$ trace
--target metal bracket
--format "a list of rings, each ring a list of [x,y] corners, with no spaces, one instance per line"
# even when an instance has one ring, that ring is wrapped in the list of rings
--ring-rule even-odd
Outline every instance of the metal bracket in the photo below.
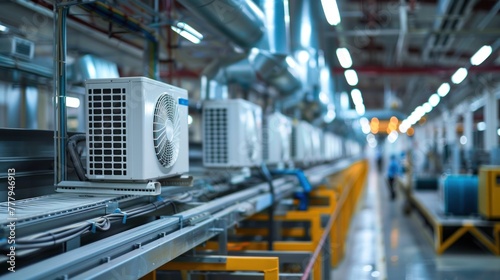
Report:
[[[79,193],[101,194],[132,195],[157,195],[161,194],[161,187],[160,183],[156,182],[144,182],[140,183],[134,182],[123,182],[109,183],[85,181],[63,181],[56,185],[56,192]]]
[[[163,186],[182,186],[189,187],[193,185],[194,178],[191,176],[180,176],[178,177],[167,178],[165,179],[159,180],[159,183]]]

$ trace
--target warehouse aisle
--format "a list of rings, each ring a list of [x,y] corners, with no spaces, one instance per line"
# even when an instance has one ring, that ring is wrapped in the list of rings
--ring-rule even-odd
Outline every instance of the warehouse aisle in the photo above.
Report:
[[[396,201],[390,201],[387,186],[383,174],[378,174],[373,168],[370,172],[365,194],[352,223],[346,249],[346,255],[340,266],[332,271],[332,279],[393,279],[418,280],[435,279],[439,280],[500,279],[500,257],[495,256],[471,243],[461,242],[441,256],[436,255],[418,219],[414,215],[406,216],[402,212],[403,200],[400,192]]]

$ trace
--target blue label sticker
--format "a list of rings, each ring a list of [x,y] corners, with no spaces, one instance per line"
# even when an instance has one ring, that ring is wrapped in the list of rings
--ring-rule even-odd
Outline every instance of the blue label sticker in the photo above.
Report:
[[[188,106],[189,102],[188,99],[180,98],[179,97],[178,102],[180,105]]]

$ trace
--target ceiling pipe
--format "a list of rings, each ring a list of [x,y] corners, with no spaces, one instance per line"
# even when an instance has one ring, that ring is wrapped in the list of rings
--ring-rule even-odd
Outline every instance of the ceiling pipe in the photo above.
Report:
[[[203,19],[226,37],[232,42],[242,48],[247,49],[256,45],[263,36],[265,28],[262,11],[250,0],[177,0],[179,2],[197,16]]]
[[[249,87],[259,78],[275,88],[283,95],[289,94],[302,85],[294,70],[287,61],[287,55],[289,51],[288,36],[288,24],[286,18],[288,19],[287,0],[256,0],[255,4],[251,1],[208,1],[180,0],[188,9],[205,20],[222,33],[233,43],[246,49],[246,57],[240,57],[236,60],[217,60],[210,64],[202,73],[201,88],[201,99],[223,99],[228,97],[227,87],[228,83],[237,83]],[[264,14],[261,9],[266,11]]]

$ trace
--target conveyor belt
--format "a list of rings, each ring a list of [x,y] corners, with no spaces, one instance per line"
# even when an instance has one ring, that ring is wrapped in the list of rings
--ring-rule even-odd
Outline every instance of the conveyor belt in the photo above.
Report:
[[[136,279],[166,263],[201,243],[215,236],[222,230],[229,228],[247,217],[265,209],[271,205],[272,199],[267,182],[221,197],[173,216],[169,216],[117,234],[101,240],[20,269],[16,273],[17,279],[50,279],[67,277],[77,279],[113,278],[115,274]],[[92,197],[80,197],[76,195],[64,194],[64,196],[57,195],[48,197],[25,201],[27,209],[25,215],[31,219],[47,218],[46,223],[50,225],[53,221],[47,213],[54,213],[61,215],[69,211],[84,211],[86,207],[90,208],[95,207],[104,209],[107,201],[114,200],[121,202],[125,200],[131,201],[138,198],[129,196],[121,197],[98,196]],[[313,186],[321,183],[325,177],[343,169],[354,161],[351,159],[323,165],[306,170],[306,174]],[[281,199],[290,196],[300,188],[293,177],[287,176],[273,180],[275,192],[275,199]],[[57,205],[38,215],[31,210],[53,199],[57,201],[59,197],[67,197]],[[74,203],[69,202],[71,196],[80,203],[81,207],[75,207]],[[0,279],[9,279],[6,275]],[[109,260],[103,263],[103,259]]]

